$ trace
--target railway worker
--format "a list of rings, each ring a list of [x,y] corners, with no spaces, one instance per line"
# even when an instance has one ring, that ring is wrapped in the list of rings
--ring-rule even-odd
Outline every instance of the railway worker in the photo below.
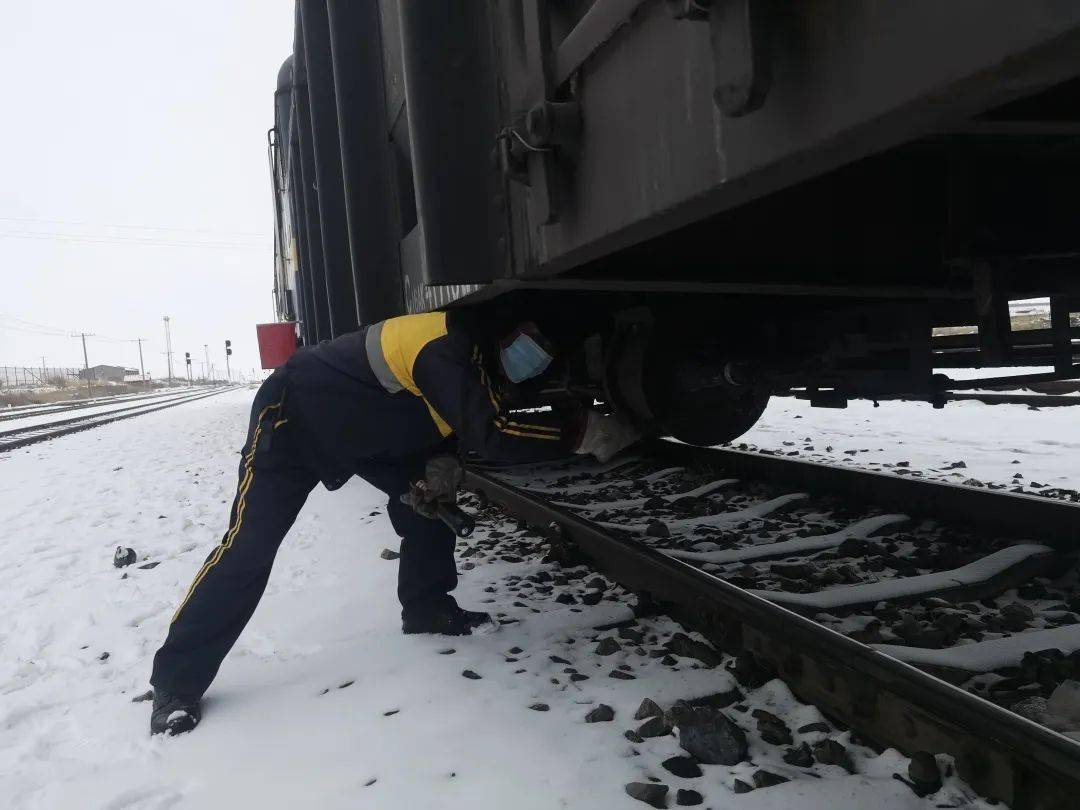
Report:
[[[605,460],[639,438],[624,418],[588,411],[569,418],[547,413],[512,416],[501,407],[500,390],[544,373],[556,352],[534,324],[522,324],[497,344],[480,339],[464,314],[428,313],[394,318],[300,351],[263,383],[255,398],[239,467],[239,481],[227,532],[208,557],[174,613],[165,642],[155,655],[151,682],[154,687],[151,733],[181,733],[193,729],[201,718],[200,699],[252,615],[265,588],[278,547],[317,482],[334,491],[356,474],[389,495],[388,516],[401,539],[397,595],[402,604],[403,632],[462,635],[493,626],[489,614],[461,609],[451,594],[457,583],[453,532],[433,516],[437,503],[454,501],[462,478],[457,452],[469,452],[491,461],[518,462],[556,459],[574,452]],[[415,509],[400,502],[404,493],[412,493]]]

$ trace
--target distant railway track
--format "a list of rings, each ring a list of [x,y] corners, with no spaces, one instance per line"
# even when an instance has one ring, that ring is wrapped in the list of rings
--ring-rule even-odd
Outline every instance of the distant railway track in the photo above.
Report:
[[[65,413],[90,408],[107,407],[114,404],[121,404],[160,399],[176,396],[190,392],[173,390],[169,391],[111,397],[96,397],[92,399],[52,403],[30,406],[23,406],[0,409],[0,422],[42,416]]]
[[[780,676],[800,699],[814,704],[867,739],[908,753],[946,753],[955,757],[960,774],[981,794],[1008,802],[1014,810],[1062,810],[1073,807],[1080,792],[1080,744],[1031,719],[1031,712],[1020,708],[1025,698],[1044,697],[1064,680],[1080,679],[1080,590],[1073,567],[1080,544],[1080,506],[1059,500],[937,482],[906,475],[878,473],[733,450],[713,450],[657,441],[639,459],[617,465],[553,465],[468,473],[468,487],[549,537],[555,556],[577,549],[608,576],[639,595],[639,607],[671,614],[737,657],[736,677]]]
[[[209,392],[187,393],[159,401],[155,398],[149,402],[142,402],[124,407],[112,409],[105,413],[93,414],[54,421],[48,423],[0,431],[0,453],[18,449],[26,446],[119,421],[210,397],[232,389],[220,388]],[[59,411],[61,415],[66,411]]]

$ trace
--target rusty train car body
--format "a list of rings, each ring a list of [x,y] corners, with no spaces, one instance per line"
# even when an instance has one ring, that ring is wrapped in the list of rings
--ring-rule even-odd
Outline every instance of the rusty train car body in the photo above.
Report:
[[[571,396],[598,398],[688,442],[726,441],[749,428],[773,393],[794,393],[822,406],[843,406],[851,397],[909,397],[941,403],[954,384],[939,370],[950,367],[1052,367],[1031,380],[1080,377],[1073,313],[1080,309],[1080,4],[1066,0],[819,0],[473,0],[447,4],[393,0],[298,0],[293,51],[279,72],[270,147],[276,218],[275,301],[280,319],[296,321],[302,342],[316,342],[397,313],[466,306],[500,317],[525,315],[573,323],[582,336],[536,402]],[[1049,296],[1049,326],[1021,333],[1010,328],[1009,300]],[[977,326],[966,334],[940,334],[948,326]]]

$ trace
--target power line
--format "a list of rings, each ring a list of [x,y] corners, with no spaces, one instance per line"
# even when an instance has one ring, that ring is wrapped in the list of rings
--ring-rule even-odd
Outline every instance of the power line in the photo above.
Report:
[[[55,337],[63,337],[65,338],[69,336],[67,332],[56,332],[46,331],[22,327],[15,324],[8,324],[0,323],[0,329],[8,330],[22,334],[26,334],[38,336]]]
[[[5,316],[11,319],[27,325],[46,329],[50,329],[58,331],[66,331],[64,330],[60,330],[56,327],[46,325],[31,321],[15,316],[6,313]]]
[[[142,238],[128,238],[117,235],[109,236],[100,236],[73,234],[64,234],[28,231],[0,231],[0,238],[19,239],[43,241],[120,245],[131,246],[198,248],[221,250],[244,250],[271,251],[273,246],[228,242],[208,242]]]
[[[268,238],[269,235],[261,232],[233,231],[221,231],[209,229],[141,225],[125,223],[121,224],[93,223],[82,221],[20,217],[8,217],[0,216],[0,221],[42,224],[54,224],[81,227],[92,227],[155,231],[168,231],[186,233],[198,233],[245,238]]]

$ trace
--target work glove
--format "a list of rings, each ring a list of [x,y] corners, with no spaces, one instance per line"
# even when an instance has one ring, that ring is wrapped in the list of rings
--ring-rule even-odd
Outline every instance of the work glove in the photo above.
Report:
[[[463,480],[463,471],[457,458],[451,455],[439,455],[431,458],[426,462],[424,478],[412,484],[405,502],[418,513],[427,518],[436,519],[439,504],[456,504],[458,492]]]
[[[574,452],[581,455],[590,454],[602,463],[606,462],[619,452],[639,440],[642,436],[626,417],[619,414],[604,415],[591,410],[586,412],[586,421],[582,437]]]
[[[447,454],[430,457],[425,464],[424,488],[426,496],[430,501],[439,501],[449,503],[456,503],[458,493],[464,478],[463,470],[459,461],[455,456]]]

